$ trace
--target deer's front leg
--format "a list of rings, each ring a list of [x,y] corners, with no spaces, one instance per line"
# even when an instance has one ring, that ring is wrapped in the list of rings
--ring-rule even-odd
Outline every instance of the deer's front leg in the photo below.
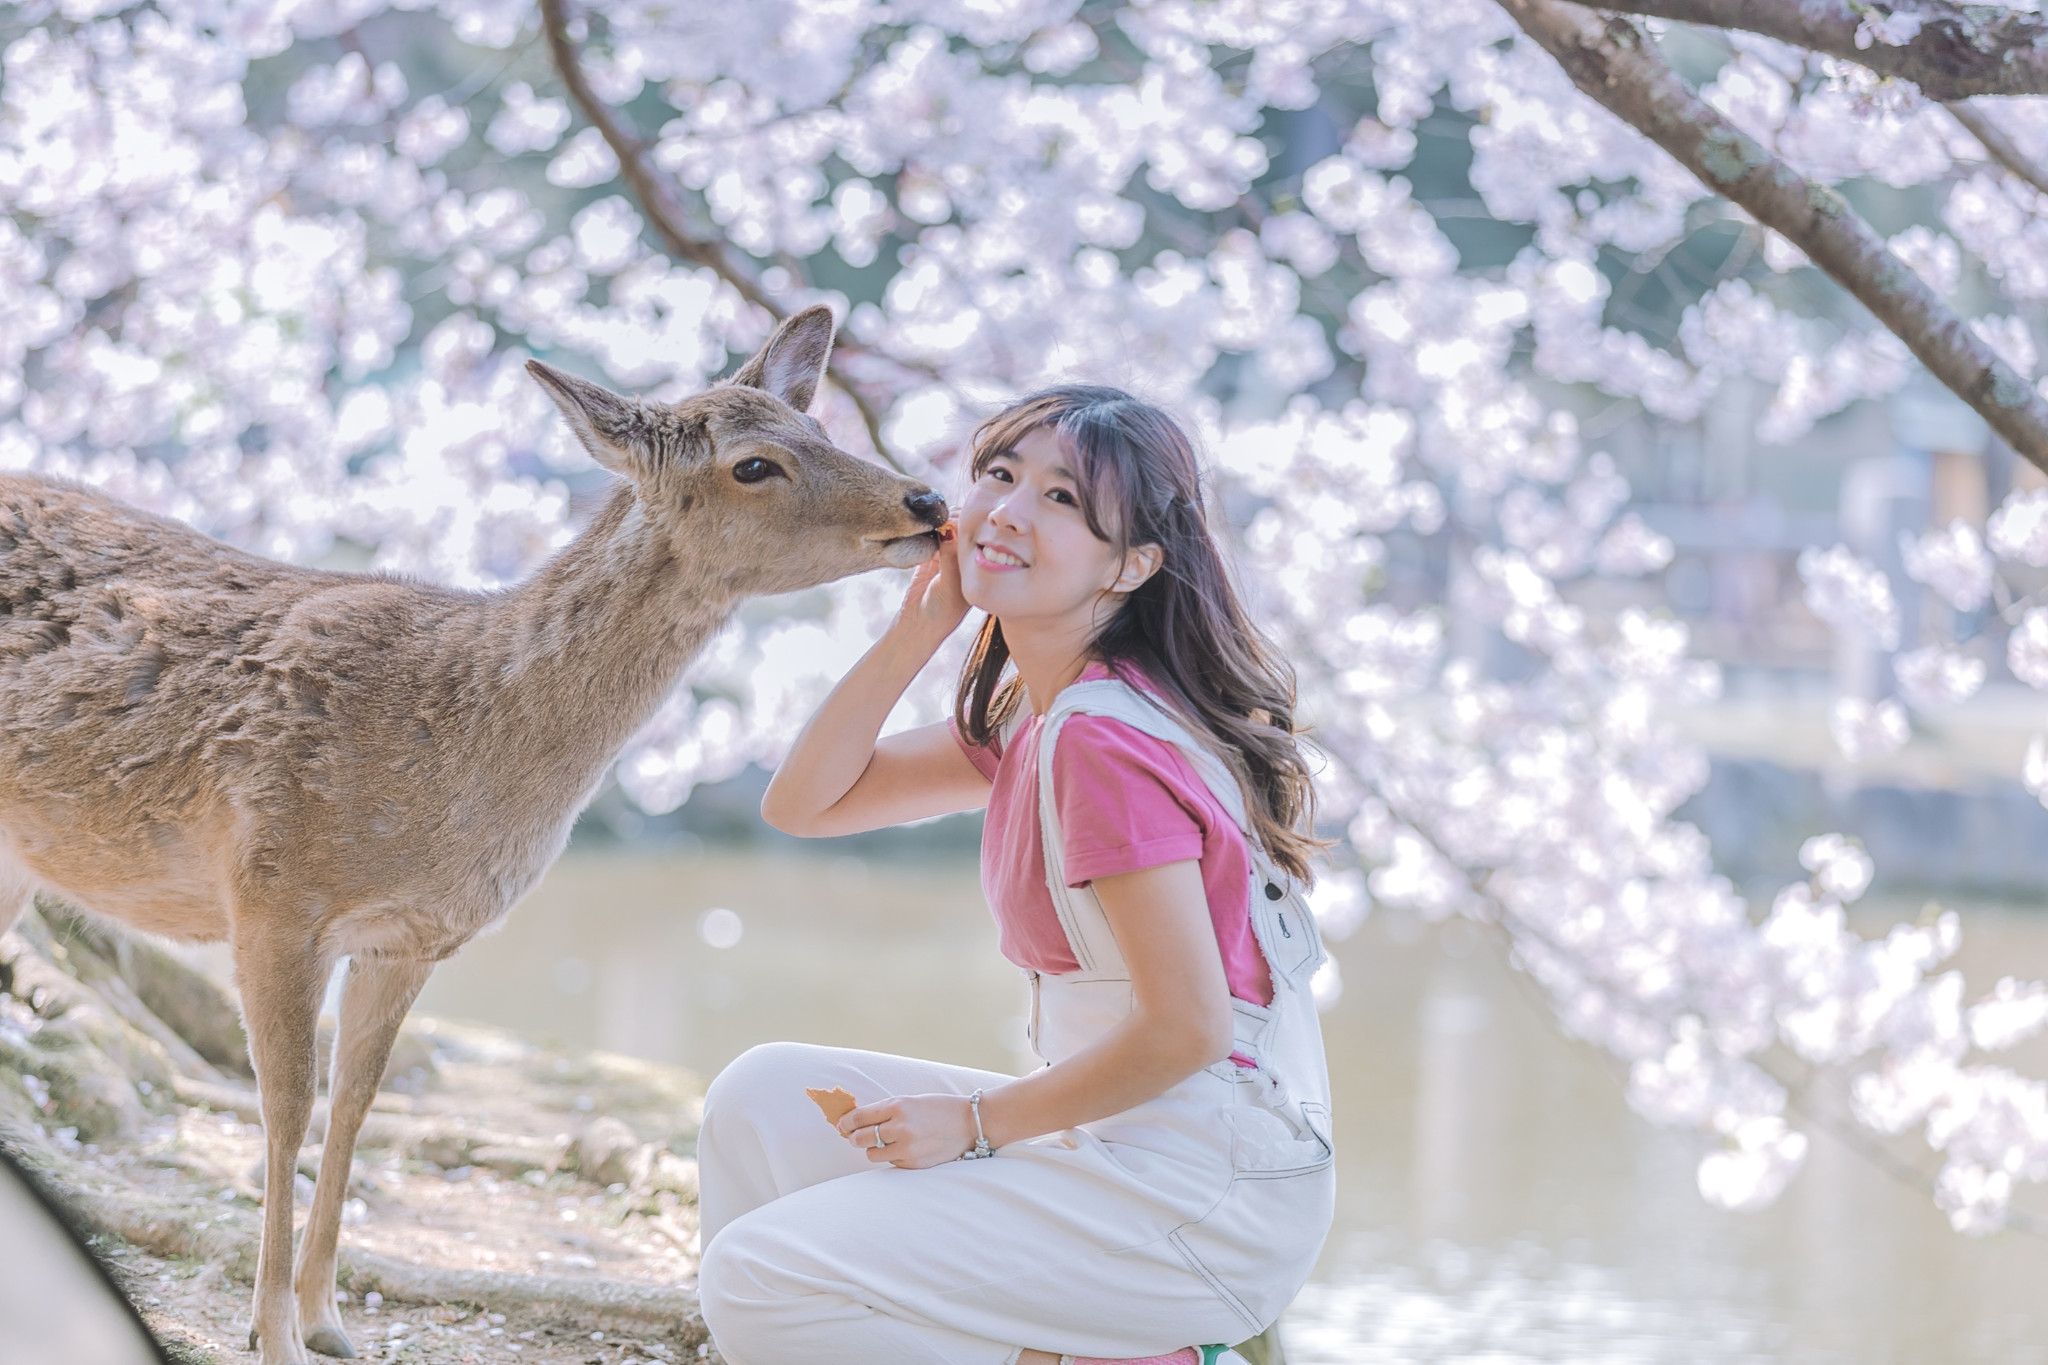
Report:
[[[237,913],[235,925],[235,971],[260,1097],[266,1144],[265,1198],[255,1286],[251,1349],[260,1351],[260,1365],[308,1365],[294,1309],[291,1280],[294,1192],[298,1151],[305,1138],[315,1095],[317,1015],[329,964],[299,924],[260,922],[268,916],[252,909]]]
[[[353,1359],[356,1355],[334,1303],[336,1253],[341,1206],[345,1200],[355,1141],[382,1078],[399,1026],[431,970],[432,962],[372,956],[352,957],[344,983],[329,1091],[329,1120],[311,1212],[303,1234],[295,1277],[299,1322],[310,1349],[332,1356]]]

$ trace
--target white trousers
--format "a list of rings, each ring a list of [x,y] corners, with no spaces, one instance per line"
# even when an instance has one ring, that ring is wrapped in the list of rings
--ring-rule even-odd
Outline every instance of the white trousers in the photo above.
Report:
[[[804,1089],[842,1086],[863,1103],[894,1095],[969,1092],[1011,1079],[999,1074],[903,1057],[779,1042],[751,1049],[720,1074],[708,1091],[698,1148],[703,1245],[699,1290],[705,1320],[729,1365],[1012,1365],[1022,1348],[1113,1358],[1161,1354],[1187,1345],[1248,1340],[1267,1324],[1256,1316],[1272,1294],[1239,1295],[1218,1281],[1192,1228],[1224,1204],[1233,1187],[1233,1110],[1243,1110],[1242,1086],[1205,1071],[1126,1114],[1077,1130],[1005,1146],[993,1157],[910,1171],[872,1164],[822,1117]],[[1297,1289],[1327,1224],[1326,1215],[1300,1251],[1280,1244],[1244,1248],[1255,1262],[1285,1261],[1278,1271]]]

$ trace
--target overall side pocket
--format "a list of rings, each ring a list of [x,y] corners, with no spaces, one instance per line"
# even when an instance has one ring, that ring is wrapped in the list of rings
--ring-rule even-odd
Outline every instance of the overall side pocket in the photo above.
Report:
[[[1245,1321],[1251,1334],[1265,1329],[1292,1302],[1311,1273],[1333,1220],[1335,1199],[1334,1169],[1327,1163],[1290,1172],[1266,1171],[1238,1175],[1224,1199],[1199,1222],[1186,1225],[1171,1235],[1176,1249],[1218,1297]]]
[[[1319,1105],[1307,1101],[1300,1106],[1303,1121],[1296,1123],[1290,1117],[1260,1104],[1239,1104],[1228,1113],[1232,1132],[1232,1162],[1235,1179],[1275,1179],[1322,1170],[1333,1164],[1333,1146],[1328,1137],[1328,1122]]]

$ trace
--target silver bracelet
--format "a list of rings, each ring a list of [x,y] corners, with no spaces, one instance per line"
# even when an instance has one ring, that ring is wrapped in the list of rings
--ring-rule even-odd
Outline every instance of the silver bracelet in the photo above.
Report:
[[[973,1147],[962,1154],[961,1159],[977,1159],[991,1157],[993,1153],[984,1132],[980,1111],[980,1104],[983,1092],[978,1088],[968,1098],[976,1132],[976,1140]]]

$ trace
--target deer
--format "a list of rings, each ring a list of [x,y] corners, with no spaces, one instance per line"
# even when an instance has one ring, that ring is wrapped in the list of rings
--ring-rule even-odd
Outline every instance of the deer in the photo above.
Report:
[[[878,567],[912,568],[936,553],[947,505],[931,487],[837,448],[808,413],[834,344],[831,312],[816,306],[788,318],[730,380],[673,404],[633,400],[536,360],[526,364],[589,455],[617,477],[587,527],[528,578],[503,592],[464,592],[397,577],[294,566],[261,558],[83,487],[33,475],[0,475],[0,934],[44,892],[148,934],[229,945],[258,1091],[266,1153],[250,1344],[263,1365],[307,1365],[307,1351],[354,1357],[333,1295],[338,1234],[354,1147],[401,1023],[435,964],[504,918],[566,846],[573,821],[697,652],[749,596],[797,591]],[[294,1173],[315,1104],[317,1019],[328,982],[346,957],[331,1064],[327,1129],[307,1220],[293,1264]]]

